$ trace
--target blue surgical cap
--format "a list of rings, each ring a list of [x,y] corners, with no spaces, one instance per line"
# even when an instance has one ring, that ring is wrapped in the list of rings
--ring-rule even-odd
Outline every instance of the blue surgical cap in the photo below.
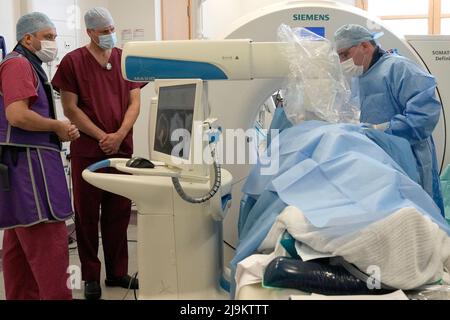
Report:
[[[87,11],[84,18],[85,18],[85,22],[87,30],[88,29],[92,29],[105,28],[114,25],[114,21],[111,14],[110,13],[106,8],[101,7],[96,7]]]
[[[16,40],[19,41],[23,39],[26,34],[32,34],[48,28],[55,28],[55,26],[48,16],[42,13],[38,12],[32,12],[21,17],[18,21],[16,27]]]
[[[346,49],[359,44],[365,41],[370,41],[375,40],[381,37],[385,33],[381,32],[375,33],[371,32],[363,26],[354,24],[348,24],[341,27],[336,31],[334,36],[335,42],[336,50]]]

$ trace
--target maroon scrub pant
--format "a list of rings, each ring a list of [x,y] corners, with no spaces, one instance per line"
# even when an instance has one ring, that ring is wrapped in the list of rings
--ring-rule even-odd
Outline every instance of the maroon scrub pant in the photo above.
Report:
[[[3,268],[6,299],[11,300],[68,300],[72,299],[72,293],[68,286],[68,280],[69,276],[68,271],[69,262],[68,241],[68,234],[66,226],[64,222],[57,222],[53,223],[42,223],[29,227],[19,227],[9,230],[5,230],[3,242]]]
[[[128,250],[127,229],[129,224],[131,211],[131,201],[123,197],[99,189],[86,182],[82,177],[82,171],[89,166],[99,161],[105,160],[102,158],[91,158],[73,157],[71,161],[74,197],[75,219],[78,251],[81,263],[82,275],[82,279],[87,282],[96,281],[100,282],[101,263],[98,257],[99,238],[98,227],[100,222],[102,241],[105,263],[106,274],[107,278],[122,277],[128,274]],[[107,169],[99,172],[108,173],[119,173],[115,170]]]

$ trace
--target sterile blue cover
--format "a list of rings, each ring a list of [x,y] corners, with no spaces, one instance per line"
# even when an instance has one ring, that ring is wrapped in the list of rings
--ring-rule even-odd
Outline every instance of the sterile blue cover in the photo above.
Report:
[[[450,236],[450,229],[434,201],[416,181],[418,176],[415,165],[415,160],[408,142],[400,138],[366,129],[360,125],[346,124],[333,124],[317,121],[308,121],[296,126],[283,130],[277,137],[273,137],[271,144],[272,155],[263,155],[258,163],[253,169],[243,189],[245,195],[242,200],[239,224],[239,244],[234,258],[231,263],[233,275],[238,262],[253,254],[263,241],[279,213],[288,205],[294,206],[302,211],[311,224],[324,230],[322,234],[332,238],[357,232],[372,223],[382,219],[402,208],[413,207],[432,219],[442,229]],[[267,164],[269,159],[279,162],[279,170],[270,175],[261,175],[262,170]],[[389,154],[396,155],[396,162]]]

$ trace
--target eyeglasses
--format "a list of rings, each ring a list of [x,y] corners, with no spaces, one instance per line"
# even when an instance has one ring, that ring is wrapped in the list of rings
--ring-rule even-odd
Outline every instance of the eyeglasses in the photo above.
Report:
[[[351,57],[350,52],[351,49],[357,47],[357,45],[356,45],[339,52],[338,51],[339,59],[342,61],[348,60]]]

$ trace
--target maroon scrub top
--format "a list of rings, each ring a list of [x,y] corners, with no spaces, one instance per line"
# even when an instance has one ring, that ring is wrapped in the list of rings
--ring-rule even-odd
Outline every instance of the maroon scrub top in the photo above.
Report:
[[[112,66],[112,70],[108,70],[99,64],[85,46],[66,55],[61,62],[52,81],[53,88],[58,91],[62,90],[76,94],[78,98],[78,106],[90,119],[94,124],[108,134],[117,132],[121,126],[128,108],[130,99],[130,91],[144,86],[144,84],[129,82],[123,78],[121,70],[121,61],[122,49],[113,48],[109,62]],[[81,137],[71,143],[71,156],[78,157],[100,157],[104,155],[97,140],[81,132]],[[133,153],[133,135],[131,130],[120,147],[118,154],[128,156]]]
[[[38,80],[31,64],[27,59],[22,58],[22,59],[17,58],[15,59],[11,59],[6,61],[0,65],[0,91],[3,96],[5,108],[6,108],[11,104],[15,102],[27,99],[30,99],[30,106],[37,100],[38,96],[36,86],[37,88]]]

